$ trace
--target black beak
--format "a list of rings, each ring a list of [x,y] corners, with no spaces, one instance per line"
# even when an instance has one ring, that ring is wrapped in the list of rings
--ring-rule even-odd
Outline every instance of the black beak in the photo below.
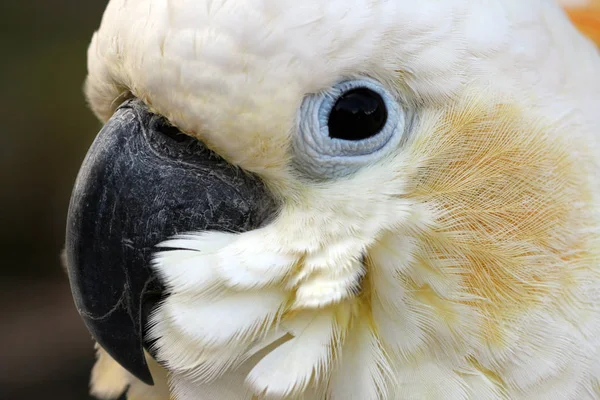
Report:
[[[276,204],[260,180],[227,163],[196,140],[182,134],[159,116],[152,114],[140,100],[129,100],[120,107],[100,132],[88,152],[77,178],[69,207],[66,237],[67,267],[75,304],[87,327],[95,339],[114,359],[135,376],[151,385],[153,381],[144,357],[144,326],[149,311],[164,294],[161,286],[149,266],[155,245],[175,234],[193,231],[215,230],[241,232],[259,227],[275,212]]]

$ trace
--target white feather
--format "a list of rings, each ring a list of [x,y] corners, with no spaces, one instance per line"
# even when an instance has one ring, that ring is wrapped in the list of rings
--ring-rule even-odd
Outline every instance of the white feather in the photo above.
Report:
[[[257,346],[245,355],[249,358],[237,367],[233,368],[226,373],[215,380],[207,382],[198,379],[194,379],[184,375],[173,375],[170,380],[170,386],[172,387],[175,400],[250,400],[254,398],[253,393],[245,382],[246,377],[250,371],[258,361],[275,348],[281,344],[282,334],[278,333],[255,345]]]
[[[271,285],[275,283],[280,283],[286,275],[288,275],[298,260],[298,256],[281,252],[271,251],[265,245],[261,246],[255,243],[253,238],[244,237],[244,240],[233,244],[219,253],[218,266],[218,273],[228,286],[239,290],[248,289],[254,289]]]
[[[422,360],[418,360],[416,366],[405,365],[402,369],[398,371],[398,382],[395,399],[400,400],[420,400],[424,399],[465,400],[469,399],[468,388],[464,379],[449,367],[437,360],[428,361]]]
[[[386,355],[378,339],[372,330],[367,319],[363,318],[357,320],[353,326],[342,349],[341,355],[333,372],[329,384],[329,400],[370,400],[389,399],[395,386],[394,375]]]
[[[495,380],[478,370],[474,369],[470,369],[466,371],[461,371],[464,380],[469,393],[469,399],[486,400],[506,400],[508,397],[506,390],[496,378]]]
[[[159,244],[160,248],[176,248],[181,250],[162,251],[156,254],[153,261],[154,266],[167,285],[181,292],[192,291],[196,296],[200,296],[206,291],[211,292],[216,290],[222,284],[229,287],[239,289],[252,289],[267,286],[282,280],[290,271],[299,257],[286,253],[278,252],[260,245],[258,241],[263,242],[262,237],[255,232],[242,235],[208,232],[210,233],[180,235],[173,239]]]
[[[352,237],[349,237],[322,248],[317,251],[307,254],[303,263],[302,269],[291,282],[300,281],[306,278],[311,274],[315,272],[324,271],[329,272],[339,270],[351,269],[352,270],[356,269],[355,260],[361,259],[367,246],[364,240]]]
[[[154,345],[158,360],[164,364],[168,370],[175,374],[182,375],[200,382],[210,382],[218,378],[232,368],[236,367],[246,360],[246,353],[248,349],[248,345],[244,343],[213,349],[204,349],[201,344],[196,343],[192,338],[173,328],[167,321],[154,325],[149,332],[149,338],[155,340]]]
[[[357,293],[360,287],[360,282],[364,272],[363,266],[361,260],[353,260],[346,266],[340,266],[340,268],[324,269],[320,272],[316,272],[304,281],[300,283],[297,289],[293,308],[317,308],[324,307],[333,303],[337,303]]]
[[[561,318],[557,318],[549,313],[544,312],[528,313],[527,318],[528,323],[522,325],[518,332],[513,332],[513,340],[503,349],[498,349],[494,354],[478,355],[484,365],[503,377],[508,386],[512,388],[518,388],[531,396],[535,395],[542,399],[540,393],[551,394],[546,388],[553,387],[553,391],[566,394],[571,393],[577,393],[581,379],[585,379],[585,371],[589,371],[594,361],[590,360],[589,355],[597,352],[596,348],[587,348],[585,342],[577,328]],[[553,330],[547,330],[547,326],[552,326]],[[525,340],[525,338],[534,338],[534,340]],[[501,368],[497,367],[501,363]]]
[[[238,292],[224,291],[220,297],[198,301],[185,294],[172,294],[165,301],[152,315],[150,321],[149,338],[156,340],[155,347],[160,360],[167,365],[169,369],[201,382],[209,382],[218,378],[273,341],[279,339],[286,332],[269,330],[288,296],[278,289],[266,289],[258,292]]]
[[[294,338],[278,347],[265,357],[253,368],[248,377],[247,381],[257,394],[282,397],[299,395],[308,387],[312,380],[319,381],[327,377],[332,360],[334,347],[340,334],[333,310],[311,312],[302,313],[292,320],[287,322],[287,325],[292,332],[298,331]],[[298,324],[297,328],[293,324]]]
[[[371,270],[372,300],[372,313],[374,322],[378,328],[378,332],[387,349],[393,353],[396,358],[405,359],[410,359],[411,355],[419,351],[427,344],[427,332],[433,329],[427,325],[427,309],[420,309],[409,296],[400,279],[401,275],[399,274],[411,258],[409,242],[396,250],[399,257],[389,255],[389,247],[383,245],[375,247],[371,253],[371,261],[376,267]]]
[[[238,236],[237,234],[215,231],[205,231],[207,232],[189,233],[177,235],[170,239],[162,242],[156,246],[160,248],[165,248],[191,250],[197,251],[206,254],[215,252],[236,240]]]
[[[199,302],[190,301],[189,297],[176,294],[171,295],[161,307],[161,313],[162,321],[169,321],[174,328],[186,334],[204,347],[211,348],[227,346],[234,342],[249,342],[254,340],[258,335],[266,333],[282,308],[286,301],[288,294],[281,289],[273,288],[266,288],[259,291],[236,292],[230,291],[225,292],[217,298]]]
[[[239,169],[259,175],[282,203],[279,214],[263,228],[240,234],[203,233],[178,236],[158,246],[177,250],[159,253],[154,265],[169,287],[173,303],[152,317],[151,337],[157,340],[157,355],[174,374],[197,382],[214,382],[242,364],[259,346],[251,340],[267,335],[266,326],[278,319],[283,301],[266,287],[277,284],[307,307],[328,304],[350,296],[356,269],[347,267],[367,253],[374,262],[366,281],[370,282],[372,317],[381,346],[363,346],[344,357],[372,369],[384,347],[398,372],[397,399],[459,400],[482,395],[469,390],[473,375],[464,376],[466,358],[473,357],[509,385],[512,399],[523,393],[566,396],[582,394],[579,379],[586,379],[588,392],[597,391],[598,366],[592,365],[598,358],[599,312],[581,297],[567,313],[569,321],[587,325],[585,338],[556,316],[564,311],[558,304],[542,304],[552,312],[548,323],[509,315],[497,348],[478,335],[480,312],[475,307],[466,314],[459,269],[453,276],[443,262],[420,267],[403,236],[411,236],[429,220],[413,212],[416,201],[411,195],[423,164],[408,162],[408,148],[345,179],[322,182],[300,179],[290,167],[289,139],[295,132],[298,106],[306,94],[320,91],[345,77],[370,76],[389,89],[415,117],[406,147],[429,132],[440,133],[453,118],[445,118],[441,126],[437,118],[455,100],[466,96],[472,87],[494,99],[524,99],[523,111],[532,117],[555,122],[557,115],[574,114],[572,123],[557,130],[557,138],[566,133],[580,153],[571,155],[581,161],[577,171],[591,181],[588,202],[597,202],[597,165],[586,161],[587,151],[596,155],[600,61],[596,47],[579,36],[553,1],[396,0],[392,1],[352,0],[209,0],[111,0],[100,28],[89,47],[89,74],[85,90],[93,110],[106,121],[127,93],[142,100],[184,132],[193,135]],[[346,325],[336,323],[333,310],[313,309],[294,316],[294,312],[282,313],[281,327],[295,336],[259,361],[246,380],[258,394],[321,396],[345,332]],[[379,239],[392,230],[398,237],[387,252],[378,250]],[[585,280],[569,270],[563,281],[577,291]],[[366,380],[367,399],[378,384]],[[598,276],[592,277],[589,289],[598,292]],[[236,291],[249,290],[257,295],[237,296]],[[209,395],[220,396],[219,385]]]
[[[178,293],[189,293],[198,299],[202,297],[210,297],[222,290],[222,281],[217,273],[215,266],[219,260],[215,254],[203,254],[196,251],[188,250],[172,250],[158,253],[153,257],[152,266],[157,272],[162,281],[171,291],[175,290]]]

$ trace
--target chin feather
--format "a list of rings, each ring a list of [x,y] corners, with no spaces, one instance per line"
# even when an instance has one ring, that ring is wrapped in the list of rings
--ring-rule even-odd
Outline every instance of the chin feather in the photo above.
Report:
[[[396,385],[395,376],[387,356],[369,321],[365,319],[357,319],[344,344],[338,361],[329,383],[328,398],[332,400],[375,400],[392,398],[393,390]]]
[[[273,340],[274,334],[283,335],[282,333],[272,331],[271,326],[278,317],[287,296],[277,289],[266,289],[259,292],[224,292],[222,296],[199,302],[191,300],[184,295],[176,294],[169,297],[150,318],[149,337],[154,340],[160,359],[172,370],[203,382],[213,381],[230,369],[236,367],[256,351],[257,345],[267,339]]]
[[[160,248],[171,248],[176,250],[167,250],[157,253],[154,258],[153,264],[168,287],[176,288],[178,293],[191,292],[196,296],[202,295],[206,291],[214,291],[216,287],[226,287],[238,290],[248,290],[266,287],[280,282],[292,269],[297,261],[297,256],[280,251],[276,248],[265,248],[260,229],[247,233],[242,242],[238,243],[239,235],[230,233],[214,233],[217,238],[210,237],[214,232],[182,235],[161,244]]]
[[[441,362],[432,360],[427,362],[421,361],[416,365],[410,366],[406,366],[405,370],[399,372],[398,379],[399,383],[397,387],[397,398],[405,400],[437,399],[458,400],[465,400],[469,399],[469,394],[468,387],[464,379],[449,366],[445,365]]]
[[[226,291],[217,297],[200,302],[194,302],[186,299],[184,295],[174,294],[171,301],[166,301],[161,307],[160,317],[161,321],[168,320],[174,328],[193,338],[195,342],[208,349],[221,347],[240,342],[250,342],[267,331],[278,316],[282,307],[285,303],[288,295],[283,290],[275,288],[265,289],[258,292],[246,291],[242,292]]]
[[[268,397],[282,398],[301,394],[312,382],[320,383],[330,374],[333,360],[340,338],[344,334],[343,327],[339,326],[336,319],[336,312],[332,308],[313,313],[301,313],[286,323],[285,328],[293,334],[294,338],[280,346],[264,357],[252,370],[248,376],[247,381],[254,391]]]
[[[324,269],[320,272],[314,272],[298,285],[296,296],[293,308],[318,308],[327,306],[333,303],[338,303],[343,300],[351,297],[360,291],[361,278],[364,274],[364,268],[361,260],[352,260],[345,265],[341,264],[336,267],[338,268]]]
[[[251,400],[255,398],[253,392],[245,382],[247,375],[257,362],[276,347],[290,338],[283,337],[281,333],[276,333],[256,345],[256,348],[250,350],[247,354],[247,359],[236,367],[231,369],[214,380],[207,382],[201,379],[179,374],[174,374],[170,380],[170,384],[173,389],[173,396],[175,400]]]
[[[213,297],[224,289],[216,270],[212,267],[215,265],[217,257],[213,254],[203,254],[193,250],[173,250],[157,253],[153,258],[152,263],[153,267],[158,271],[160,276],[167,287],[176,287],[178,293],[190,293],[190,295],[198,299],[209,297]]]

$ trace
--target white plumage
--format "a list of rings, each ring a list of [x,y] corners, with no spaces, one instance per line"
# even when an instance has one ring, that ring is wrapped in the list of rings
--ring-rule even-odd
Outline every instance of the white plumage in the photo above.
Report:
[[[106,120],[124,96],[137,96],[187,134],[197,137],[230,162],[261,177],[283,205],[277,218],[262,228],[247,233],[198,233],[173,238],[156,256],[154,266],[172,293],[153,315],[151,323],[158,358],[166,366],[173,395],[177,400],[278,398],[333,399],[600,399],[600,288],[599,139],[600,58],[594,46],[578,34],[552,0],[491,0],[404,1],[366,0],[293,1],[279,0],[112,0],[89,49],[89,73],[86,89],[92,109]],[[417,113],[406,147],[350,176],[326,182],[306,182],[290,166],[289,142],[296,129],[297,110],[306,94],[322,91],[343,77],[373,77]]]

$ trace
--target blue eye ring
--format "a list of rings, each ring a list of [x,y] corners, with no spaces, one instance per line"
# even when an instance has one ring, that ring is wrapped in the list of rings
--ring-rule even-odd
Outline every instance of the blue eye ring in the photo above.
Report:
[[[368,78],[342,81],[325,91],[310,95],[305,97],[300,108],[297,129],[297,133],[294,137],[292,145],[294,152],[294,165],[301,172],[314,178],[321,179],[335,178],[349,175],[364,166],[376,162],[398,146],[404,134],[406,116],[398,100],[385,88],[375,80]],[[330,114],[338,99],[345,94],[356,89],[369,89],[380,96],[387,110],[387,119],[384,126],[377,134],[362,140],[347,140],[330,137],[328,123]]]

